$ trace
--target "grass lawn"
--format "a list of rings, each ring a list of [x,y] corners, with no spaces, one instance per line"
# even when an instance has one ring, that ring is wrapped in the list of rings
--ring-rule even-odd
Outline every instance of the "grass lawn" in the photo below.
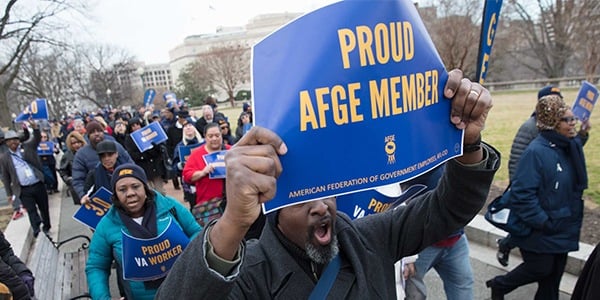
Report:
[[[530,116],[534,109],[537,99],[537,90],[519,91],[493,92],[494,105],[486,123],[486,128],[482,134],[483,140],[491,144],[499,150],[502,154],[502,165],[495,178],[496,184],[502,186],[506,186],[508,182],[508,159],[513,138],[521,124]],[[586,198],[590,198],[600,205],[600,144],[598,140],[600,136],[599,130],[600,126],[600,112],[592,113],[590,137],[584,149],[586,157],[586,161],[589,180],[589,187],[584,194]],[[219,110],[229,117],[233,133],[237,125],[236,121],[242,109],[242,103],[237,103],[235,108],[224,107],[228,104],[221,104]],[[565,99],[568,104],[572,104],[579,89],[563,89],[562,92]]]

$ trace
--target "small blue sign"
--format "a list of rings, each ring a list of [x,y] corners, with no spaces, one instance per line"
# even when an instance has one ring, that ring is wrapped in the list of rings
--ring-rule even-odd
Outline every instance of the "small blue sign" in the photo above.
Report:
[[[168,138],[164,130],[159,122],[152,122],[146,126],[130,134],[133,140],[140,152],[143,152],[153,148],[153,144],[159,144],[167,140]]]
[[[587,81],[583,81],[582,85],[574,102],[572,111],[574,115],[578,118],[583,121],[588,120],[599,96],[599,92],[596,86]]]
[[[48,114],[47,99],[37,99],[24,109],[22,113],[18,115],[14,121],[19,122],[26,121],[30,119],[37,120],[48,120]]]
[[[54,153],[54,143],[50,141],[45,141],[47,142],[40,142],[37,148],[37,151],[38,155],[53,155]]]
[[[178,146],[179,157],[181,162],[184,164],[188,159],[192,151],[200,146],[204,144],[205,143],[197,143],[195,144]]]
[[[226,178],[226,168],[224,158],[228,150],[221,150],[204,155],[203,158],[206,164],[206,165],[210,164],[214,167],[214,171],[209,174],[209,179],[222,179]]]
[[[123,270],[123,277],[127,280],[144,281],[157,279],[166,276],[177,258],[187,246],[190,240],[176,223],[169,216],[167,228],[155,238],[151,239],[140,239],[129,235],[122,230],[122,244],[123,250],[122,254]]]
[[[449,121],[451,102],[442,95],[448,75],[412,1],[356,1],[348,0],[335,3],[298,18],[271,34],[253,47],[252,65],[255,124],[270,129],[284,139],[290,151],[280,158],[285,169],[277,181],[277,195],[264,205],[265,212],[310,200],[341,195],[404,181],[426,172],[452,158],[462,154],[462,130],[458,130]],[[311,45],[309,51],[301,45]]]
[[[77,210],[73,216],[74,219],[91,228],[91,229],[95,229],[97,225],[103,216],[107,213],[110,208],[112,204],[111,198],[112,194],[107,188],[101,187],[97,192],[90,196],[90,201],[82,206]]]

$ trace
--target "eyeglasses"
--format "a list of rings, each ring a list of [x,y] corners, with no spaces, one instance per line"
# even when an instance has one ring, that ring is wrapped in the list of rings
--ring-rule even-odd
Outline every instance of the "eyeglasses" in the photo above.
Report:
[[[569,117],[564,117],[559,120],[567,123],[574,123],[578,122],[579,119],[577,117],[571,116]]]

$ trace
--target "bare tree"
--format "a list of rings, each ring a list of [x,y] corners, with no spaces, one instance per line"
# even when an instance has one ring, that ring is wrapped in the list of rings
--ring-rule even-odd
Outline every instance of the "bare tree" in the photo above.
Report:
[[[74,63],[68,66],[70,74],[75,74],[73,90],[74,94],[81,99],[87,100],[99,107],[106,105],[111,105],[115,107],[121,104],[131,104],[134,93],[134,89],[131,83],[131,78],[135,76],[136,67],[134,61],[136,59],[125,50],[117,47],[106,45],[82,45],[75,48],[73,52],[74,58]],[[105,92],[109,90],[111,91],[110,96]]]
[[[23,106],[28,105],[34,98],[45,98],[48,104],[49,116],[55,118],[60,116],[69,109],[69,104],[74,100],[70,96],[72,77],[66,70],[65,66],[70,63],[63,55],[63,49],[55,48],[49,53],[42,55],[39,49],[34,47],[25,55],[21,65],[21,69],[11,90],[15,91],[18,96],[20,105]]]
[[[525,44],[517,44],[513,52],[513,58],[523,65],[537,74],[549,78],[556,78],[564,76],[566,67],[573,54],[574,48],[573,44],[576,24],[580,22],[586,22],[590,21],[577,19],[578,2],[594,0],[540,0],[534,1],[512,0],[507,3],[514,12],[513,18],[520,20],[520,26],[515,26],[511,29],[519,32]]]
[[[576,39],[575,44],[575,57],[579,64],[582,68],[588,81],[593,82],[593,78],[598,72],[598,68],[600,65],[600,37],[600,1],[581,1],[581,6],[578,7],[577,18],[580,22],[576,22],[574,30]]]
[[[67,11],[84,11],[85,5],[75,0],[51,0],[30,2],[15,0],[8,0],[4,6],[3,13],[0,17],[0,124],[7,126],[10,122],[11,102],[7,100],[8,91],[16,78],[25,55],[34,44],[60,44],[59,40],[55,38],[55,32],[62,30],[63,28],[59,15]],[[28,6],[18,5],[26,2]]]
[[[219,87],[226,91],[232,107],[235,107],[234,96],[237,87],[244,83],[249,81],[250,77],[250,68],[249,47],[239,44],[227,45],[213,48],[207,53],[201,56],[198,60],[201,69],[204,69],[209,76],[210,81],[214,86]]]
[[[447,69],[460,68],[467,74],[474,74],[476,70],[477,54],[479,42],[480,24],[479,22],[482,15],[482,8],[481,1],[473,0],[451,1],[453,0],[436,0],[431,8],[423,8],[421,12],[424,22],[440,56],[444,64]]]

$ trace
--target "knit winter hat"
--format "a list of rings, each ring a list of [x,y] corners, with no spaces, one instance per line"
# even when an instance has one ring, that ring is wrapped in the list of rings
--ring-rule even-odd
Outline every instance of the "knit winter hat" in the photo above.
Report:
[[[542,97],[538,102],[536,106],[536,116],[537,120],[536,125],[539,130],[554,130],[560,121],[560,119],[565,113],[569,108],[559,95],[553,94]]]
[[[147,183],[147,178],[145,173],[143,169],[137,165],[132,163],[128,163],[118,166],[114,171],[111,180],[111,186],[114,192],[115,188],[117,182],[121,179],[127,177],[133,177],[141,181],[145,186]]]
[[[85,129],[88,134],[94,132],[94,131],[98,131],[103,132],[104,130],[104,129],[101,124],[100,124],[96,121],[92,121],[87,124]]]

